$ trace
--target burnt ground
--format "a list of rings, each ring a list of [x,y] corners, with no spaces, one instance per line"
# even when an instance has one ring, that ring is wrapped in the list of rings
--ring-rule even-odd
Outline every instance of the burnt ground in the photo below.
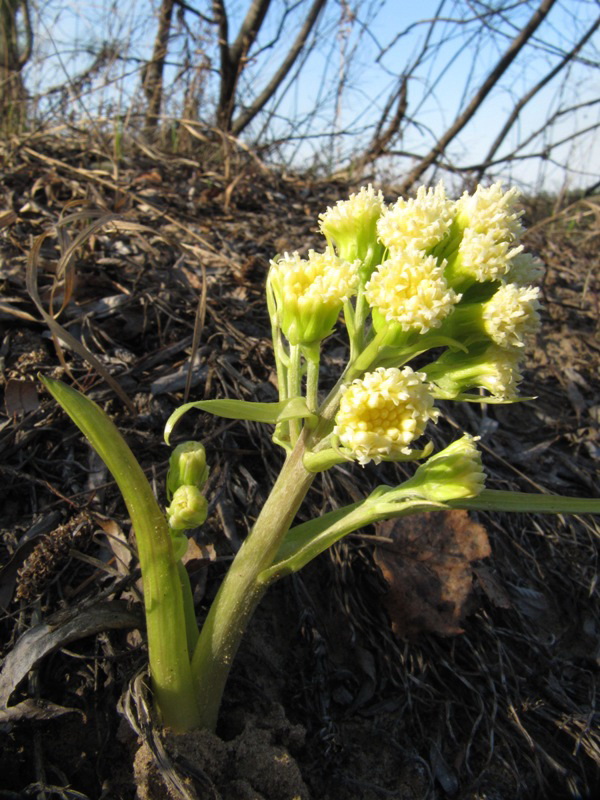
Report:
[[[273,400],[276,392],[263,284],[270,257],[280,251],[320,246],[316,215],[355,187],[274,174],[246,153],[212,164],[139,150],[115,164],[105,150],[79,138],[34,137],[4,150],[0,176],[0,351],[4,400],[0,418],[2,520],[0,542],[0,639],[5,668],[0,695],[8,706],[0,712],[0,798],[147,798],[170,797],[359,800],[375,798],[487,800],[593,797],[600,788],[600,734],[597,708],[600,625],[597,589],[598,522],[589,516],[480,514],[454,519],[427,518],[399,533],[411,540],[385,559],[374,535],[389,540],[390,530],[371,530],[349,537],[298,575],[273,587],[254,619],[233,670],[217,736],[161,737],[148,718],[135,554],[124,507],[106,470],[35,378],[38,373],[75,381],[112,416],[161,494],[169,451],[161,440],[164,422],[185,396]],[[592,198],[558,211],[540,198],[527,203],[528,246],[545,261],[543,327],[527,364],[522,393],[538,399],[510,406],[448,405],[435,434],[438,444],[450,441],[459,428],[481,436],[489,487],[600,497],[600,363],[598,249],[600,208]],[[245,531],[260,507],[282,461],[266,427],[188,415],[177,434],[204,440],[211,464],[209,520],[198,534],[188,565],[201,619]],[[301,513],[304,519],[358,498],[378,482],[399,482],[400,466],[336,468],[317,482]],[[447,590],[442,604],[432,586],[449,565],[462,577]],[[332,337],[327,368],[332,377],[339,368],[344,339]],[[39,308],[54,313],[71,338],[55,339]],[[27,274],[39,293],[37,308],[26,286]]]

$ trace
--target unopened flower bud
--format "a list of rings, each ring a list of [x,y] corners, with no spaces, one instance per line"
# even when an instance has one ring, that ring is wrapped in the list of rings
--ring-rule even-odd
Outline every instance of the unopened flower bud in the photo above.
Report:
[[[442,502],[475,497],[484,489],[485,477],[480,454],[475,444],[475,439],[466,433],[462,438],[454,442],[448,447],[431,457],[417,469],[415,475],[401,486],[402,491],[410,490],[433,502]]]
[[[168,522],[171,528],[176,531],[181,531],[197,527],[203,524],[206,520],[208,508],[207,500],[202,494],[198,487],[189,485],[184,485],[178,487],[174,493],[171,503],[167,510],[167,516]]]
[[[188,441],[177,446],[173,451],[169,460],[169,467],[167,475],[167,495],[169,500],[180,486],[194,486],[201,490],[208,479],[209,471],[206,461],[206,454],[204,446],[200,442]]]

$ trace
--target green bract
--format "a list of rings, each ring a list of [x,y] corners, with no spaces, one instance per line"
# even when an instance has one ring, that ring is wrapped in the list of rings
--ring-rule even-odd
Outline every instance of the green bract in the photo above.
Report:
[[[404,492],[413,492],[424,499],[434,502],[445,502],[475,497],[484,489],[485,477],[480,454],[472,437],[467,434],[440,452],[432,456],[423,464],[418,467],[414,476],[399,487]]]

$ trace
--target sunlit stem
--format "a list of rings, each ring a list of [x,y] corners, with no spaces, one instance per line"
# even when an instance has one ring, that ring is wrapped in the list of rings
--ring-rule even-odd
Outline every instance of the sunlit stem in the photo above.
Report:
[[[186,636],[189,658],[191,660],[199,635],[199,629],[196,619],[192,589],[188,573],[183,563],[179,560],[177,568],[181,586],[185,620]]]
[[[365,346],[365,328],[367,319],[370,312],[370,307],[367,302],[364,293],[364,287],[360,285],[357,295],[355,313],[355,337],[357,348],[357,354],[361,352]],[[351,353],[350,361],[354,360]]]
[[[287,375],[288,397],[295,397],[301,395],[301,381],[302,377],[301,366],[301,349],[300,345],[290,345],[290,353],[288,371]],[[295,445],[300,433],[300,423],[297,419],[289,422],[290,428],[290,436],[292,445]]]
[[[360,352],[356,336],[355,317],[355,311],[351,300],[347,299],[343,305],[343,314],[350,345],[350,361]]]
[[[192,662],[192,667],[197,693],[201,726],[214,731],[224,689],[235,654],[248,623],[266,588],[258,579],[259,574],[272,564],[284,535],[290,527],[314,477],[303,465],[305,447],[304,434],[298,441],[292,453],[288,457],[274,486],[254,526],[232,563],[204,623]]]
[[[274,354],[276,365],[277,378],[279,395],[281,401],[286,400],[288,396],[287,391],[288,387],[287,382],[288,378],[287,371],[289,360],[282,338],[278,317],[276,304],[270,283],[268,281],[266,289],[267,304],[271,323],[271,330]],[[283,422],[277,425],[272,439],[281,446],[285,446],[289,437],[289,423]]]
[[[302,352],[305,358],[307,366],[306,383],[306,397],[307,405],[310,411],[316,412],[318,405],[319,365],[320,367],[320,341],[315,344],[302,347]]]
[[[372,365],[376,359],[384,343],[387,333],[385,326],[377,333],[371,341],[348,366],[346,380],[351,380],[364,374]]]

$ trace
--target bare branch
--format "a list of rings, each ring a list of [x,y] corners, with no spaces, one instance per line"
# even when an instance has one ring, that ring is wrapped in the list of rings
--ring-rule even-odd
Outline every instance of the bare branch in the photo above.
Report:
[[[217,120],[217,126],[224,131],[230,131],[235,99],[236,89],[243,66],[243,62],[259,31],[272,0],[253,0],[241,25],[237,36],[233,44],[229,47],[229,27],[227,14],[223,0],[213,0],[213,9],[219,27],[220,83],[219,98],[216,116]]]
[[[148,132],[155,131],[159,118],[163,92],[163,75],[168,46],[174,4],[174,0],[162,0],[159,16],[158,28],[154,43],[152,58],[145,68],[143,75],[143,89],[147,99],[147,106],[145,118],[145,125]]]
[[[230,58],[232,63],[238,66],[253,45],[270,5],[271,0],[253,0],[243,21],[235,41],[230,48]]]
[[[22,12],[25,30],[25,47],[19,58],[19,67],[22,69],[29,60],[31,56],[33,44],[33,33],[28,0],[19,0],[19,4]]]
[[[479,180],[485,170],[485,164],[491,161],[501,145],[509,131],[518,117],[523,107],[545,86],[574,58],[600,26],[600,19],[599,17],[579,41],[563,58],[555,67],[551,70],[516,103],[512,111],[498,135],[492,144],[486,156],[483,161],[483,165],[478,174],[477,179]]]
[[[513,41],[486,79],[462,114],[461,113],[438,141],[432,149],[411,171],[401,185],[400,192],[405,193],[421,176],[472,118],[489,93],[548,14],[556,0],[543,0],[521,32]]]
[[[239,135],[263,108],[282,83],[301,52],[318,17],[327,0],[314,0],[313,4],[297,37],[279,68],[262,91],[248,108],[243,111],[232,124],[232,131],[233,135]]]

